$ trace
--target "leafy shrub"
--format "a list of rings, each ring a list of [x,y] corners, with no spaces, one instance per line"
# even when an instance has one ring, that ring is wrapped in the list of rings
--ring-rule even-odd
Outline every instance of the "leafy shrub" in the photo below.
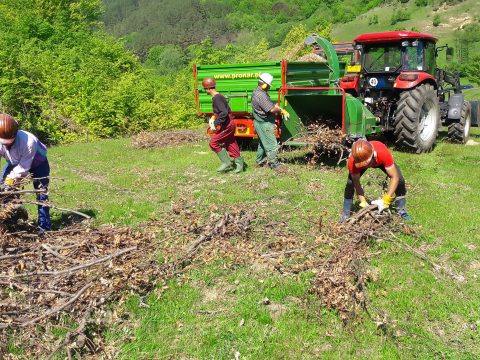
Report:
[[[369,16],[368,23],[369,25],[373,25],[378,24],[379,20],[378,22],[378,15],[374,15],[370,17]]]
[[[418,7],[424,7],[429,5],[429,0],[415,0],[415,5]]]
[[[0,102],[3,110],[17,117],[23,127],[39,135],[44,142],[51,143],[85,140],[97,137],[112,137],[136,132],[141,130],[184,126],[189,115],[194,114],[194,108],[188,101],[192,102],[187,84],[191,83],[191,74],[180,76],[182,83],[177,79],[170,79],[169,86],[162,85],[142,67],[137,57],[125,50],[122,43],[101,32],[98,26],[101,6],[100,0],[81,0],[41,2],[26,0],[4,0],[0,14],[0,54],[2,61]],[[182,96],[189,100],[178,100]]]
[[[441,21],[440,17],[437,13],[433,18],[432,24],[436,27],[440,25]]]
[[[393,12],[390,20],[390,24],[393,25],[397,24],[399,22],[405,21],[410,19],[411,16],[408,10],[399,9]]]
[[[149,49],[147,57],[145,61],[145,65],[150,68],[154,69],[157,74],[162,75],[169,74],[174,72],[180,70],[185,67],[187,61],[185,54],[179,46],[173,45],[167,45],[163,46],[159,45],[153,47]]]

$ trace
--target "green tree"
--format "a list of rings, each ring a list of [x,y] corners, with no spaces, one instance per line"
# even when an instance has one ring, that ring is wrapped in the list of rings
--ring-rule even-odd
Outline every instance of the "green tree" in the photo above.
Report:
[[[378,15],[374,14],[376,15],[374,15],[370,17],[369,18],[368,23],[369,25],[373,25],[378,24],[379,20],[378,22]]]
[[[238,48],[237,53],[235,57],[235,62],[241,63],[260,62],[269,61],[269,54],[268,52],[269,44],[266,38],[262,38],[257,43],[253,42]]]
[[[159,108],[151,105],[159,100],[157,91],[163,88],[144,69],[135,55],[125,51],[123,44],[100,30],[101,2],[96,0],[71,0],[67,2],[59,0],[39,1],[17,0],[4,0],[0,8],[0,55],[2,59],[0,70],[0,103],[3,111],[7,111],[20,119],[22,127],[31,130],[49,143],[87,139],[94,137],[108,137],[131,133],[144,128],[160,128],[183,125],[186,113],[181,116],[169,116]],[[173,102],[164,101],[165,106],[170,105],[173,109]],[[178,93],[186,92],[183,88]]]
[[[281,50],[282,57],[288,60],[293,60],[311,51],[311,49],[304,47],[304,40],[313,32],[317,34],[322,37],[329,39],[331,34],[331,29],[329,25],[324,26],[314,29],[310,32],[304,24],[298,24],[300,25],[293,26],[287,35],[282,43]]]
[[[393,12],[393,13],[390,20],[390,24],[393,25],[397,24],[399,22],[405,21],[410,19],[411,16],[408,10],[398,9]]]
[[[175,45],[167,45],[163,46],[159,45],[151,48],[148,53],[145,63],[146,66],[154,69],[157,74],[163,75],[175,72],[181,70],[186,65],[187,61],[186,57],[184,53],[180,47]]]

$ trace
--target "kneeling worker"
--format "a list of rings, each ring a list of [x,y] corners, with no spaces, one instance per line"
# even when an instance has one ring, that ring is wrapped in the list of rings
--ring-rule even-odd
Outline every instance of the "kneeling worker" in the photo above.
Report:
[[[3,171],[1,179],[3,183],[2,188],[6,190],[13,188],[28,174],[32,175],[34,188],[38,190],[40,188],[48,190],[50,170],[49,163],[47,157],[47,147],[42,143],[30,132],[19,130],[19,126],[17,122],[11,115],[5,114],[0,114],[0,156],[6,159],[7,163]],[[37,193],[38,211],[38,216],[39,236],[51,229],[51,224],[49,211],[49,207],[41,204],[42,203],[48,201],[48,193]]]
[[[360,178],[367,169],[371,167],[380,169],[391,178],[387,192],[381,199],[371,202],[377,205],[380,212],[390,207],[396,195],[395,202],[398,214],[405,220],[412,220],[405,208],[406,202],[405,196],[406,192],[405,181],[399,167],[395,163],[392,155],[384,143],[377,141],[358,140],[353,144],[351,153],[348,162],[348,166],[349,174],[344,194],[344,203],[341,222],[345,221],[350,216],[354,193],[356,193],[360,202],[360,207],[365,208],[368,204],[364,192],[360,183]]]

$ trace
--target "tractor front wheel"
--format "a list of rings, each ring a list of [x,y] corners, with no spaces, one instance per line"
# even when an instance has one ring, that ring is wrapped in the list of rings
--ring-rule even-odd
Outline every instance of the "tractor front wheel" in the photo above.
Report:
[[[448,138],[453,142],[463,144],[467,142],[470,133],[471,121],[471,107],[469,102],[465,101],[463,103],[461,117],[458,122],[451,122],[448,126]]]
[[[427,84],[423,84],[412,90],[401,93],[400,97],[397,104],[397,109],[395,113],[394,134],[396,144],[403,148],[416,153],[423,153],[431,151],[435,142],[441,122],[439,108],[439,104],[436,91],[432,85]]]

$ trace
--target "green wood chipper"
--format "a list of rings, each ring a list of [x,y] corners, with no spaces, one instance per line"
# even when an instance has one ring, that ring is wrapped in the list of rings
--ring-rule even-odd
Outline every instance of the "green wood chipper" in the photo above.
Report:
[[[204,78],[211,77],[215,79],[217,84],[217,90],[227,98],[233,114],[236,127],[235,135],[239,138],[251,139],[256,137],[253,124],[253,118],[251,106],[251,96],[258,83],[259,75],[264,72],[272,74],[274,78],[269,94],[272,100],[290,113],[290,118],[285,121],[278,117],[276,133],[281,142],[291,145],[301,145],[301,141],[296,140],[304,134],[308,125],[313,122],[317,123],[328,122],[329,126],[341,128],[343,139],[348,142],[376,133],[381,130],[376,118],[359,100],[347,93],[339,86],[339,82],[344,73],[345,63],[340,63],[331,43],[321,37],[315,36],[307,39],[305,43],[314,42],[321,46],[326,58],[326,62],[291,62],[286,60],[271,62],[244,64],[194,65],[194,84],[197,112],[199,116],[210,116],[212,112],[211,98],[200,85]]]

